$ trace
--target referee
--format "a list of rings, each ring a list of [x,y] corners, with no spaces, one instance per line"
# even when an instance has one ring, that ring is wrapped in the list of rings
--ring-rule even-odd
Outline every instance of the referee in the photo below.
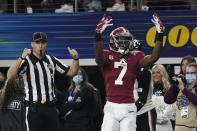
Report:
[[[24,85],[26,97],[25,96],[26,114],[26,122],[27,128],[31,131],[56,131],[58,128],[58,116],[55,103],[54,84],[54,75],[55,71],[66,75],[71,77],[77,73],[79,66],[79,56],[76,50],[74,49],[67,48],[69,52],[73,59],[73,64],[69,67],[65,65],[55,57],[47,55],[45,51],[47,47],[47,37],[45,33],[41,32],[35,32],[32,37],[31,45],[33,49],[33,52],[29,49],[25,48],[21,56],[17,60],[15,64],[10,67],[8,71],[7,76],[9,78],[18,74],[22,76],[24,81]]]

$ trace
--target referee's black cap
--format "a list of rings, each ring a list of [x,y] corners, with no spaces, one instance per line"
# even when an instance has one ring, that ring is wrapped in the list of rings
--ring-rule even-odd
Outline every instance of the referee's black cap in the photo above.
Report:
[[[41,32],[35,32],[32,37],[32,42],[37,42],[42,41],[43,42],[47,42],[47,35],[45,33]]]

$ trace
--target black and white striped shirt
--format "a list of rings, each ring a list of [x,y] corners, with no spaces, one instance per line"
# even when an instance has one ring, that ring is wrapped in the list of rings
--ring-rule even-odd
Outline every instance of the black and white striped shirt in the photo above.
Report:
[[[33,55],[33,53],[30,54],[30,55],[25,58],[22,62],[20,67],[18,71],[18,74],[22,76],[24,81],[25,94],[26,94],[25,100],[32,102],[39,102],[43,100],[48,102],[54,100],[55,96],[54,91],[54,75],[55,71],[57,71],[62,74],[65,73],[67,73],[69,69],[69,67],[65,65],[55,57],[47,55],[46,55],[41,59],[39,59]]]

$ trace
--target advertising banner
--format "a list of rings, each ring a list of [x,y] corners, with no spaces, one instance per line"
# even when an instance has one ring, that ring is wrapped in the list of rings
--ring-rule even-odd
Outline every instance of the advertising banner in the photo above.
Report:
[[[46,14],[0,14],[0,60],[14,60],[18,58],[21,54],[24,48],[31,48],[32,33],[37,32],[46,32],[48,39],[47,53],[55,56],[61,59],[71,59],[71,57],[68,53],[66,47],[69,46],[76,49],[80,53],[80,58],[87,59],[94,59],[94,48],[93,50],[94,42],[95,28],[97,24],[104,14],[110,15],[113,20],[112,23],[115,25],[108,27],[102,35],[103,42],[104,44],[104,48],[108,49],[108,38],[111,31],[116,28],[122,26],[130,30],[136,39],[140,40],[143,44],[143,50],[146,54],[150,54],[155,44],[155,40],[156,30],[153,23],[151,21],[152,16],[154,12],[150,11],[146,12],[142,11],[143,12],[84,12],[78,13]],[[171,58],[182,57],[186,55],[191,55],[197,58],[197,11],[182,11],[158,11],[157,12],[165,27],[165,32],[163,44],[164,48],[162,52],[161,58]]]

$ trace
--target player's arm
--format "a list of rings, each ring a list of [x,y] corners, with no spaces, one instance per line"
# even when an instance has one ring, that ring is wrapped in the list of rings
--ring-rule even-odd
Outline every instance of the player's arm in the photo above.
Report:
[[[105,63],[105,59],[103,50],[103,46],[101,38],[101,34],[96,33],[95,40],[94,48],[95,58],[97,65],[102,68],[103,67]]]
[[[164,30],[162,22],[157,14],[155,13],[153,16],[152,22],[155,24],[157,32],[156,35],[156,44],[153,50],[151,55],[148,55],[143,58],[139,61],[139,65],[140,67],[144,67],[148,66],[153,63],[157,61],[159,58],[163,47],[162,43],[163,45],[163,36]]]
[[[113,20],[109,18],[111,17],[110,16],[106,17],[108,16],[104,15],[98,24],[96,28],[95,41],[94,47],[95,59],[98,66],[102,68],[105,64],[105,61],[103,45],[101,37],[102,32],[104,31],[107,26],[109,26],[114,25],[109,23]]]

